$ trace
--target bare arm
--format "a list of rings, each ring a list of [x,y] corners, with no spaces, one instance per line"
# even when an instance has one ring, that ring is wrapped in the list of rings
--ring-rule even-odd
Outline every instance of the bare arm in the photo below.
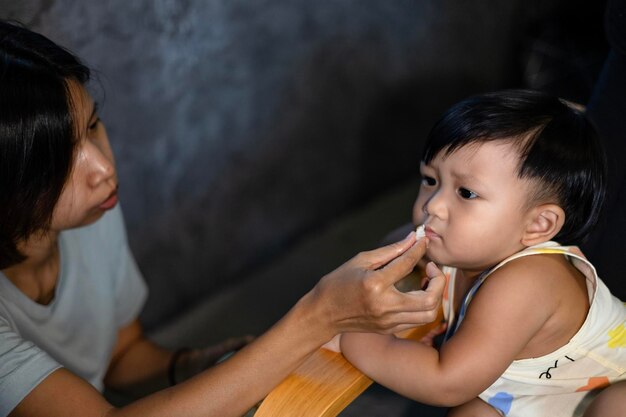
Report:
[[[169,386],[171,383],[168,371],[174,352],[163,348],[146,337],[139,321],[135,321],[118,331],[118,339],[113,351],[108,371],[104,380],[106,387],[129,392],[136,397],[142,396]],[[211,346],[186,350],[176,358],[176,364],[174,378],[177,384],[184,381],[211,367],[227,353],[238,350],[253,340],[253,336],[242,336],[230,338]]]
[[[476,397],[497,379],[537,333],[551,316],[555,308],[554,294],[558,292],[550,282],[538,280],[539,271],[530,269],[521,271],[510,268],[506,271],[497,271],[485,282],[473,301],[460,329],[442,348],[440,352],[435,349],[416,342],[383,335],[354,333],[341,335],[341,349],[348,360],[374,380],[407,397],[429,404],[443,406],[455,406],[466,402]]]
[[[261,399],[317,348],[338,333],[349,331],[374,331],[384,333],[393,333],[409,327],[431,321],[435,318],[445,282],[442,276],[433,279],[427,291],[403,294],[394,289],[393,283],[409,273],[425,251],[426,239],[416,244],[414,233],[403,241],[374,251],[360,254],[325,277],[267,332],[226,361],[177,386],[158,392],[121,409],[114,409],[88,384],[68,371],[63,369],[54,372],[41,383],[16,407],[11,416],[39,416],[43,417],[102,416],[239,416]]]
[[[142,327],[137,319],[118,332],[118,339],[114,348],[110,364],[104,382],[107,387],[124,388],[149,379],[160,377],[164,380],[173,352],[160,347],[145,337]]]

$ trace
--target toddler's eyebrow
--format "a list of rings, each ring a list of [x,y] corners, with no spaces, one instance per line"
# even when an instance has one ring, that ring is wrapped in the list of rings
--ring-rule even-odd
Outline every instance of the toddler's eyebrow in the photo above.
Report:
[[[485,184],[479,178],[472,174],[468,172],[456,171],[452,171],[452,175],[457,181],[470,183],[475,186],[478,185],[478,186],[482,186]]]

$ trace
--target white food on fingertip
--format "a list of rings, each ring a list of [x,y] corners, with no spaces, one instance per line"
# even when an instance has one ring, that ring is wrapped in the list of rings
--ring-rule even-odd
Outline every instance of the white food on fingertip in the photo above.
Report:
[[[422,225],[418,226],[416,230],[416,239],[418,240],[423,238],[426,236],[425,231],[425,227],[422,223]]]

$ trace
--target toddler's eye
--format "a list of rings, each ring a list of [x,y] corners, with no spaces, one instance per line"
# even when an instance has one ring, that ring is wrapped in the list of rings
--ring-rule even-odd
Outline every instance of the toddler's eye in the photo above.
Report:
[[[427,186],[432,186],[436,185],[436,180],[433,178],[428,176],[424,176],[422,180],[422,185]]]
[[[458,194],[464,199],[473,199],[478,197],[478,195],[472,191],[469,190],[461,187],[460,189],[459,187]]]

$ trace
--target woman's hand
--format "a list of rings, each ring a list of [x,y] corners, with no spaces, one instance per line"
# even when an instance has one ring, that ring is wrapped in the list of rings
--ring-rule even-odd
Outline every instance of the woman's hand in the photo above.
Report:
[[[440,270],[432,265],[427,270],[429,281],[425,290],[402,293],[395,288],[394,284],[410,273],[423,256],[429,239],[425,238],[415,243],[415,233],[411,232],[404,240],[375,250],[361,253],[323,278],[309,294],[313,301],[324,311],[317,317],[328,317],[333,332],[329,338],[338,333],[349,332],[374,332],[386,334],[394,333],[433,321],[436,317],[445,285],[445,279]]]

